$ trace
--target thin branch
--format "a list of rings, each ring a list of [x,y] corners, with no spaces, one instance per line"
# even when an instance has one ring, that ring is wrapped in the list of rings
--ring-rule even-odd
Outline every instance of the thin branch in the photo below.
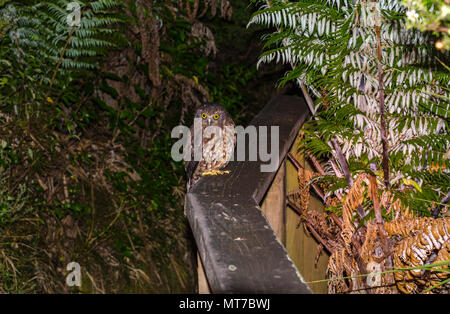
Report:
[[[57,73],[61,64],[62,64],[63,58],[68,47],[69,43],[76,28],[76,26],[73,26],[70,31],[68,37],[62,50],[55,69],[50,83],[50,87],[52,87],[54,83]]]
[[[305,221],[305,223],[309,231],[318,242],[331,254],[333,253],[333,251],[328,245],[324,239],[320,236],[314,228],[309,222]],[[293,209],[299,216],[302,216],[302,212],[304,212],[297,206],[289,200],[287,200],[287,205]]]
[[[343,175],[340,171],[337,165],[336,161],[333,156],[331,159],[330,157],[330,162],[333,169],[335,173],[338,178],[342,178],[343,176]]]
[[[306,86],[304,82],[300,82],[300,86],[306,101],[308,106],[310,110],[312,115],[316,114],[314,106],[314,102],[309,94]]]
[[[309,160],[310,160],[316,170],[317,171],[321,174],[319,175],[325,176],[326,174],[323,168],[319,162],[312,154],[308,153]]]
[[[352,187],[354,183],[344,156],[340,147],[335,138],[331,138],[331,142],[334,148],[341,167],[349,187]],[[357,211],[361,219],[365,217],[365,213],[364,210],[361,205],[357,207]]]
[[[317,195],[321,198],[323,202],[327,206],[331,206],[330,202],[326,199],[324,194],[320,188],[314,183],[311,184]],[[313,164],[318,172],[322,175],[325,175],[325,172],[315,157],[309,154],[310,159],[313,160]],[[302,167],[290,152],[289,154],[288,152],[287,156],[289,160],[293,163],[296,168],[297,172]],[[328,214],[337,225],[342,229],[342,222],[339,217],[337,217],[335,213],[330,213]],[[289,206],[296,206],[291,203]],[[298,211],[300,215],[301,210],[298,210]]]
[[[336,138],[332,138],[331,141],[332,144],[337,156],[336,156],[338,160],[345,177],[348,185],[349,185],[349,187],[353,186],[353,180],[350,173],[348,166],[342,151],[338,143],[337,142]]]
[[[382,145],[382,164],[384,176],[384,181],[386,188],[390,188],[389,169],[388,149],[387,138],[387,130],[385,116],[386,112],[385,111],[384,86],[383,75],[382,62],[381,41],[379,20],[378,13],[375,13],[376,26],[375,26],[377,41],[378,72],[379,92],[379,105],[381,129],[380,129]]]
[[[377,224],[382,224],[383,222],[382,216],[381,213],[381,207],[380,202],[378,196],[378,190],[377,186],[376,177],[372,175],[369,175],[369,179],[371,187],[370,188],[371,192],[371,196],[373,204],[375,216],[375,220]]]
[[[301,216],[303,210],[300,208],[298,206],[288,199],[287,200],[287,205],[293,209],[297,214]]]
[[[306,224],[308,229],[310,232],[319,243],[331,254],[335,251],[334,250],[328,246],[326,241],[321,238],[320,236],[311,224],[307,222]]]

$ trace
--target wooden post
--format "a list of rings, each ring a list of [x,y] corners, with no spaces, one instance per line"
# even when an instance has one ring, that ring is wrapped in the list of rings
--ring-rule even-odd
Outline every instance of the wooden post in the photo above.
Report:
[[[318,249],[319,243],[306,231],[303,225],[298,226],[299,218],[299,213],[289,206],[286,209],[286,248],[295,264],[303,275],[306,281],[312,281],[325,279],[326,270],[328,264],[329,256],[326,251],[323,251],[317,261]],[[298,190],[299,184],[298,172],[294,164],[289,161],[286,164],[286,185],[287,193]],[[290,151],[293,157],[303,166],[309,170],[313,170],[304,160],[305,156],[298,151],[299,143],[300,138],[297,138]],[[309,210],[315,210],[320,212],[324,212],[324,206],[320,200],[312,195],[309,202]],[[314,293],[327,293],[327,282],[310,285]]]
[[[286,195],[285,166],[285,162],[283,162],[278,171],[278,172],[269,189],[261,207],[261,209],[264,213],[272,228],[275,232],[281,243],[285,246],[286,240],[286,231],[285,213]]]
[[[209,286],[204,269],[199,253],[197,251],[197,263],[198,283],[198,293],[201,294],[211,294],[211,292]]]

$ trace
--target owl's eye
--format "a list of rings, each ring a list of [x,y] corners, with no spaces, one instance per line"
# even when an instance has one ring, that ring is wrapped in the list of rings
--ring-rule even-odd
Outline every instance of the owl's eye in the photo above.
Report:
[[[219,114],[216,114],[212,117],[216,120],[220,119],[219,118]]]
[[[203,113],[202,116],[203,119],[206,119],[207,116],[206,113]]]

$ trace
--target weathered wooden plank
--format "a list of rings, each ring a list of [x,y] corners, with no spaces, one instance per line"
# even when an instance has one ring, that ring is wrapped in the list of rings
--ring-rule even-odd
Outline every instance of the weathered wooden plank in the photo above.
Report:
[[[286,171],[285,162],[283,162],[278,171],[260,207],[262,211],[266,217],[271,227],[274,231],[281,243],[285,246],[286,242],[286,223],[285,219],[286,201]]]
[[[259,204],[277,172],[260,172],[261,161],[232,161],[226,169],[232,172],[227,175],[202,177],[186,196],[186,213],[198,248],[212,293],[311,293],[284,247],[279,241],[260,208]],[[250,124],[256,126],[279,126],[279,167],[309,112],[303,100],[297,97],[287,96],[278,96],[270,101]]]
[[[197,252],[197,268],[198,288],[198,293],[201,294],[209,294],[211,293],[206,276],[202,262],[199,254]]]
[[[286,209],[286,236],[287,240],[285,246],[289,254],[306,281],[313,281],[325,279],[326,269],[327,269],[329,256],[326,251],[323,251],[318,259],[317,258],[319,244],[307,230],[303,224],[298,227],[299,218],[299,214],[294,207],[288,206]],[[291,161],[286,161],[286,185],[288,194],[299,189],[299,181],[297,169]],[[294,143],[290,151],[292,155],[298,162],[300,167],[305,167],[309,170],[313,170],[304,159],[303,154],[297,151],[299,138]],[[311,194],[309,205],[309,210],[314,210],[320,212],[324,212],[324,207],[321,201]],[[327,282],[322,282],[309,285],[313,293],[327,293]]]

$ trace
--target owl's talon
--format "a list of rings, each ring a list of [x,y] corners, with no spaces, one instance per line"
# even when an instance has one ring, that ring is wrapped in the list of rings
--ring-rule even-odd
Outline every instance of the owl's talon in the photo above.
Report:
[[[216,171],[206,171],[208,172],[204,172],[203,171],[202,176],[211,175],[216,175],[218,174],[214,172]]]
[[[221,170],[213,170],[211,171],[204,172],[203,171],[202,176],[209,175],[219,175],[228,174],[231,172],[228,170],[223,171]]]

